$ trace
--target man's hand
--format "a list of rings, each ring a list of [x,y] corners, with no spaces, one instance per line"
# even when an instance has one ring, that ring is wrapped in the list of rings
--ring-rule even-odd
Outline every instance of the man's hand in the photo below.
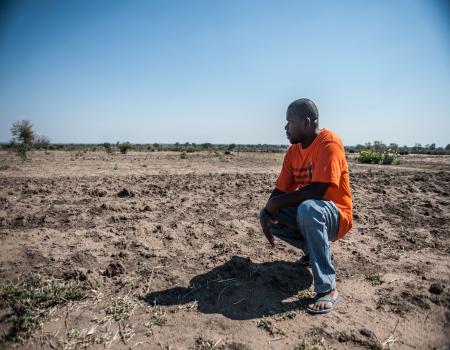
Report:
[[[272,224],[277,223],[273,219],[269,214],[266,208],[262,208],[260,211],[259,219],[263,232],[268,240],[272,247],[274,246],[274,239],[273,235],[270,230]]]

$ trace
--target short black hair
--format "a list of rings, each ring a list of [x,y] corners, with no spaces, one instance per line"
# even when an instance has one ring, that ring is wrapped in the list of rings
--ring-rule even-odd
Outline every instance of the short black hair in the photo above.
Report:
[[[301,117],[308,117],[313,120],[317,120],[319,116],[319,113],[317,107],[314,102],[309,99],[305,98],[301,98],[294,101],[289,105],[287,110],[287,114],[290,115]]]

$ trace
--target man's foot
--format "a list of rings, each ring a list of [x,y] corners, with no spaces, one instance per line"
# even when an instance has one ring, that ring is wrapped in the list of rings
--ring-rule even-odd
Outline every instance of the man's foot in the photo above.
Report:
[[[309,313],[316,314],[323,314],[328,313],[334,309],[337,304],[339,304],[340,300],[338,292],[335,289],[327,293],[319,293],[316,295],[314,303],[308,305],[307,310]]]

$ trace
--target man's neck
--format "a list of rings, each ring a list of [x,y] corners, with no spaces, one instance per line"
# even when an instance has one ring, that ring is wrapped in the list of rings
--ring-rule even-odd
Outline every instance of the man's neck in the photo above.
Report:
[[[313,133],[308,136],[305,140],[301,142],[302,146],[303,150],[304,149],[310,146],[313,142],[317,136],[320,132],[321,131],[317,128]]]

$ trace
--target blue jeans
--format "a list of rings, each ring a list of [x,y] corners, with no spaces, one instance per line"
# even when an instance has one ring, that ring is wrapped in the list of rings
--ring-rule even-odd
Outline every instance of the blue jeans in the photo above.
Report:
[[[332,252],[330,242],[336,239],[338,234],[339,220],[339,211],[333,202],[321,200],[306,200],[297,207],[291,207],[280,209],[276,215],[278,223],[272,226],[271,230],[273,235],[298,248],[302,249],[306,255],[310,258],[314,280],[314,285],[316,293],[322,293],[327,292],[336,288],[336,273],[332,261]]]

